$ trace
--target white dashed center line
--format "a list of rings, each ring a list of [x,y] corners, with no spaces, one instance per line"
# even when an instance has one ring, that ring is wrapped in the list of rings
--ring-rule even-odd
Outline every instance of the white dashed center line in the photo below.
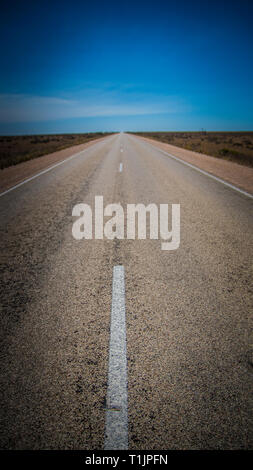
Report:
[[[115,266],[113,270],[112,298],[111,313],[110,340],[109,359],[108,382],[106,410],[106,424],[104,450],[123,450],[128,449],[128,404],[127,381],[127,358],[125,310],[125,291],[124,266]]]
[[[122,172],[123,168],[123,164],[121,163],[120,162],[119,171],[120,172]]]

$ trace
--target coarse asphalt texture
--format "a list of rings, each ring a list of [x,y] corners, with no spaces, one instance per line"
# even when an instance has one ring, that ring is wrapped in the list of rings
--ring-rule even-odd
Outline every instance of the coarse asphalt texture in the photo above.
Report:
[[[0,197],[1,259],[1,313],[0,320],[1,354],[0,360],[1,394],[0,449],[100,449],[104,448],[113,268],[124,265],[127,352],[128,402],[128,449],[253,449],[253,364],[252,315],[253,311],[252,266],[252,199],[167,156],[140,138],[126,134],[118,134],[94,143],[75,157]],[[93,207],[96,195],[103,195],[105,204],[120,203],[125,210],[128,203],[181,204],[181,244],[176,251],[161,251],[161,240],[107,240],[75,240],[72,235],[72,210],[75,204],[83,202]]]

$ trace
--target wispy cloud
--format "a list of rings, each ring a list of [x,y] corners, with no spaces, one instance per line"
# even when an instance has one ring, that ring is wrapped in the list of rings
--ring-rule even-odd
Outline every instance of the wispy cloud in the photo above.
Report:
[[[150,94],[132,93],[128,93],[127,89],[122,91],[103,89],[91,89],[85,90],[77,96],[64,98],[60,97],[42,96],[35,96],[27,94],[0,94],[0,122],[5,123],[32,122],[37,122],[76,118],[123,116],[130,116],[180,113],[189,111],[190,107],[176,97],[164,96],[157,96]]]

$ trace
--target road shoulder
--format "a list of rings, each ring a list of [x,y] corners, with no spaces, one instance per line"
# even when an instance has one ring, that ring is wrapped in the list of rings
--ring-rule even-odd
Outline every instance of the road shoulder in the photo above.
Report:
[[[233,162],[228,161],[181,148],[168,144],[156,141],[156,140],[138,136],[138,138],[151,144],[159,148],[164,151],[169,153],[203,170],[236,186],[241,189],[253,194],[253,168],[246,167]]]
[[[16,165],[0,170],[0,193],[5,191],[12,187],[46,169],[66,159],[76,153],[78,153],[84,150],[98,142],[104,140],[104,138],[99,138],[83,144],[77,145],[60,150],[25,162],[20,163]]]

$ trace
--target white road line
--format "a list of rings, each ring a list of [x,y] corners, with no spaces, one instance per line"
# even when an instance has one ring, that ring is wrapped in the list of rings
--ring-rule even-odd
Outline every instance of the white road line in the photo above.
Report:
[[[123,148],[122,149],[121,147],[120,152],[123,153]]]
[[[0,197],[3,196],[8,193],[36,178],[48,172],[70,160],[78,156],[90,148],[91,147],[87,147],[87,148],[63,160],[49,167],[34,175],[33,176],[26,179],[17,184],[1,193],[0,192]],[[94,142],[94,144],[97,143],[99,142]]]
[[[34,179],[44,174],[61,165],[79,155],[85,151],[86,149],[65,159],[57,163],[34,175],[33,176],[26,179],[12,187],[1,193],[0,192],[0,197],[8,193]]]
[[[201,173],[210,178],[215,180],[232,189],[238,192],[251,199],[253,199],[253,195],[252,194],[245,191],[232,184],[227,182],[221,178],[217,177],[206,171],[201,169],[196,166],[185,161],[174,155],[170,154],[170,153],[163,150],[150,143],[146,142],[149,146],[156,150],[185,165]]]
[[[196,166],[185,161],[169,153],[153,145],[148,143],[151,147],[166,155],[191,168],[209,177],[210,178],[215,180],[232,189],[252,199],[253,199],[253,195],[237,187],[232,184],[227,182],[221,178],[217,177],[206,171],[201,169]]]
[[[123,168],[123,164],[121,163],[120,162],[119,171],[120,172],[122,172]]]
[[[123,450],[128,449],[128,404],[127,381],[127,358],[125,309],[125,291],[124,270],[124,266],[114,266],[113,273],[112,295],[111,316],[110,341],[108,379],[106,414],[106,424],[104,450]]]

